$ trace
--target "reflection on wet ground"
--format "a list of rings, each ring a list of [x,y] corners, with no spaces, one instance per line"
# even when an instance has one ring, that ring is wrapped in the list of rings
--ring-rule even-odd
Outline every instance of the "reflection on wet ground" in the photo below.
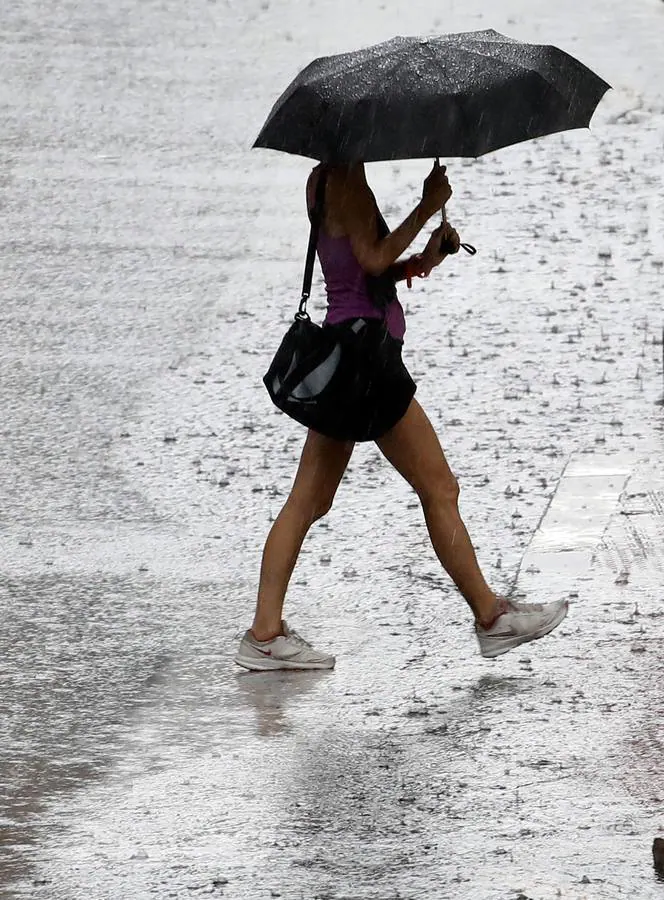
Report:
[[[253,727],[256,735],[265,738],[291,732],[294,725],[289,715],[305,702],[312,691],[319,690],[326,680],[334,677],[332,672],[310,672],[242,673],[237,676],[234,685],[236,689],[234,700],[237,704],[237,712],[240,718],[240,731],[244,732],[252,728],[247,718],[248,713],[253,714]]]
[[[3,622],[2,647],[3,690],[0,699],[0,713],[7,737],[2,784],[3,827],[2,840],[18,859],[8,870],[19,875],[25,865],[24,844],[34,844],[43,826],[48,802],[61,794],[72,793],[107,774],[124,751],[128,741],[139,740],[140,721],[174,676],[168,630],[154,630],[160,585],[101,576],[83,579],[60,576],[6,580],[0,582],[0,605]],[[180,690],[179,701],[186,704],[186,694]],[[57,829],[57,820],[50,820],[49,827]],[[194,591],[206,590],[197,584]]]

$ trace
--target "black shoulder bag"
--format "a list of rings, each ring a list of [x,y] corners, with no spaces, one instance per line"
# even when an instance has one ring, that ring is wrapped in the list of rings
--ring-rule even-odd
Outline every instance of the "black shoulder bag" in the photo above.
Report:
[[[314,264],[323,209],[327,173],[322,169],[318,180],[314,208],[311,215],[311,228],[305,266],[301,298],[293,322],[286,333],[263,379],[266,388],[274,404],[292,418],[306,426],[325,433],[326,408],[325,395],[339,366],[342,349],[335,333],[312,322],[306,309],[311,290]]]

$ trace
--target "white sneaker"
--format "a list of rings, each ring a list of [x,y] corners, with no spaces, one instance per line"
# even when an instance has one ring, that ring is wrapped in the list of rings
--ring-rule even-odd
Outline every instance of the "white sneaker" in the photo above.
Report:
[[[545,604],[528,604],[511,601],[506,601],[507,608],[488,630],[476,623],[475,628],[482,656],[492,658],[507,652],[524,643],[539,639],[554,630],[564,619],[568,611],[568,603],[565,599]]]
[[[250,631],[246,631],[234,660],[239,666],[256,671],[264,671],[284,669],[333,669],[335,664],[335,657],[317,651],[296,632],[288,628],[286,622],[282,621],[283,634],[267,641],[257,641]]]

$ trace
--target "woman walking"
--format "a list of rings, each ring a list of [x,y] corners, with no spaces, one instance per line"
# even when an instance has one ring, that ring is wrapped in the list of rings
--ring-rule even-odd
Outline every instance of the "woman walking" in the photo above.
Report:
[[[360,163],[336,167],[319,165],[312,171],[307,184],[307,204],[311,216],[315,197],[324,197],[317,248],[329,298],[325,326],[351,328],[358,335],[384,325],[389,335],[390,356],[371,392],[372,437],[384,456],[414,489],[421,503],[431,542],[441,563],[470,607],[482,656],[495,657],[523,643],[540,638],[557,627],[567,614],[567,603],[522,604],[497,596],[486,583],[458,508],[459,487],[428,417],[413,395],[416,388],[400,358],[405,326],[404,313],[393,288],[394,282],[427,276],[460,246],[458,233],[446,223],[433,230],[423,253],[399,260],[429,220],[442,210],[453,193],[443,168],[436,163],[424,183],[421,200],[394,232],[388,232],[366,179],[364,166]],[[269,532],[263,553],[257,603],[252,625],[242,639],[234,661],[251,670],[333,668],[336,658],[318,650],[290,628],[282,618],[285,595],[302,543],[312,524],[328,512],[353,451],[354,442],[335,439],[309,429],[291,493]]]

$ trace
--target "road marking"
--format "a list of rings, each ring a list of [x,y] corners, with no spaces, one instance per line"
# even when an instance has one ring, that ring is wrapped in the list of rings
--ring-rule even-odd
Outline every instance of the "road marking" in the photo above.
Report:
[[[531,582],[541,589],[543,574],[558,583],[567,582],[571,585],[575,579],[588,573],[595,553],[636,462],[634,456],[615,456],[603,457],[573,457],[565,469],[555,492],[522,559],[517,579],[518,589],[528,590]]]

